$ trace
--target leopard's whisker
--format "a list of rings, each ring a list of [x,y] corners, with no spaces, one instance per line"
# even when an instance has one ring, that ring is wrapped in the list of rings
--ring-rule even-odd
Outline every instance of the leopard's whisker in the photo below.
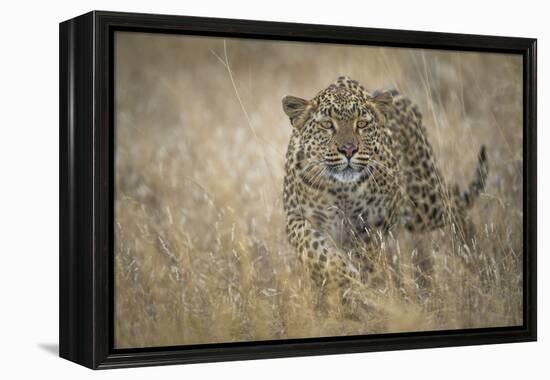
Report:
[[[306,172],[308,173],[304,173],[301,177],[305,182],[311,184],[314,178],[316,178],[322,169],[322,165],[315,165]]]
[[[370,176],[373,180],[378,190],[379,188],[380,190],[380,186],[379,186],[373,173],[369,168],[370,167],[366,166],[365,169]]]
[[[315,179],[312,180],[311,184],[312,188],[317,189],[317,184],[321,185],[320,184],[320,180],[322,179],[325,172],[327,170],[326,167],[322,167],[321,169],[315,178]]]
[[[307,178],[315,176],[316,170],[320,168],[322,163],[319,161],[313,161],[309,163],[301,174],[301,178],[307,181],[308,181],[312,178]]]
[[[378,166],[379,168],[384,169],[387,173],[392,175],[395,174],[394,170],[391,169],[381,163],[377,160],[375,160],[371,158],[371,159],[368,160],[368,164],[374,164]]]

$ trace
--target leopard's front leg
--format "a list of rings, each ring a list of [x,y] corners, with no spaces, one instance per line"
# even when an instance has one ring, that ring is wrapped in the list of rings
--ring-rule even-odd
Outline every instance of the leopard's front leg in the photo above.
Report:
[[[299,255],[300,259],[311,276],[313,281],[324,295],[325,294],[337,291],[339,297],[345,298],[354,284],[358,284],[360,280],[359,272],[349,259],[336,245],[329,235],[317,228],[308,220],[301,215],[291,212],[287,214],[287,235],[291,244],[296,250]]]

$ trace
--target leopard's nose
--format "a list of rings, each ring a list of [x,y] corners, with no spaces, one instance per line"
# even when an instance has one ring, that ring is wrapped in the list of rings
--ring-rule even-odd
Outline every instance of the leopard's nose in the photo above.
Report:
[[[339,152],[343,154],[349,159],[354,155],[357,151],[358,150],[356,145],[352,143],[348,143],[344,144],[340,147],[338,149]]]

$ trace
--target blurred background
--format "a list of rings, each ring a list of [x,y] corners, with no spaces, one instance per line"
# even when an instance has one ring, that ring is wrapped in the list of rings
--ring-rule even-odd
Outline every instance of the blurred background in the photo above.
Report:
[[[115,346],[119,348],[339,335],[517,325],[522,323],[522,62],[520,56],[494,54],[227,39],[117,32],[115,43],[115,136]],[[292,128],[281,108],[281,99],[288,94],[309,99],[341,75],[349,75],[371,90],[396,88],[420,106],[439,167],[447,180],[465,186],[472,177],[481,143],[487,146],[490,171],[485,191],[470,213],[477,227],[475,252],[488,281],[467,270],[454,251],[445,230],[423,235],[424,245],[435,261],[434,286],[430,294],[430,307],[416,301],[412,264],[413,246],[406,232],[397,236],[405,291],[412,296],[406,301],[390,289],[380,289],[378,301],[386,307],[357,320],[346,319],[337,311],[318,312],[308,279],[286,241],[282,197],[283,159]]]

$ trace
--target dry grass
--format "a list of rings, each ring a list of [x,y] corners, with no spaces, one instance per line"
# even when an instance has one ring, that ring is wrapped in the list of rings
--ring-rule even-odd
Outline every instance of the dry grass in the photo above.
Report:
[[[186,37],[121,33],[116,38],[116,140],[115,345],[119,348],[410,331],[515,325],[522,323],[522,149],[521,58],[506,55],[231,40]],[[366,291],[378,308],[355,319],[345,318],[337,306],[323,311],[315,307],[316,296],[285,236],[281,194],[285,151],[291,130],[280,104],[284,95],[311,97],[340,75],[350,75],[370,89],[395,87],[419,104],[444,177],[463,186],[471,179],[480,145],[487,144],[490,167],[486,190],[471,212],[478,230],[473,255],[477,258],[476,271],[470,272],[455,252],[446,229],[421,236],[422,245],[435,261],[433,284],[427,303],[417,298],[412,257],[415,252],[411,237],[404,232],[388,245],[388,254],[400,256],[404,292],[410,296],[406,301],[391,284]]]

